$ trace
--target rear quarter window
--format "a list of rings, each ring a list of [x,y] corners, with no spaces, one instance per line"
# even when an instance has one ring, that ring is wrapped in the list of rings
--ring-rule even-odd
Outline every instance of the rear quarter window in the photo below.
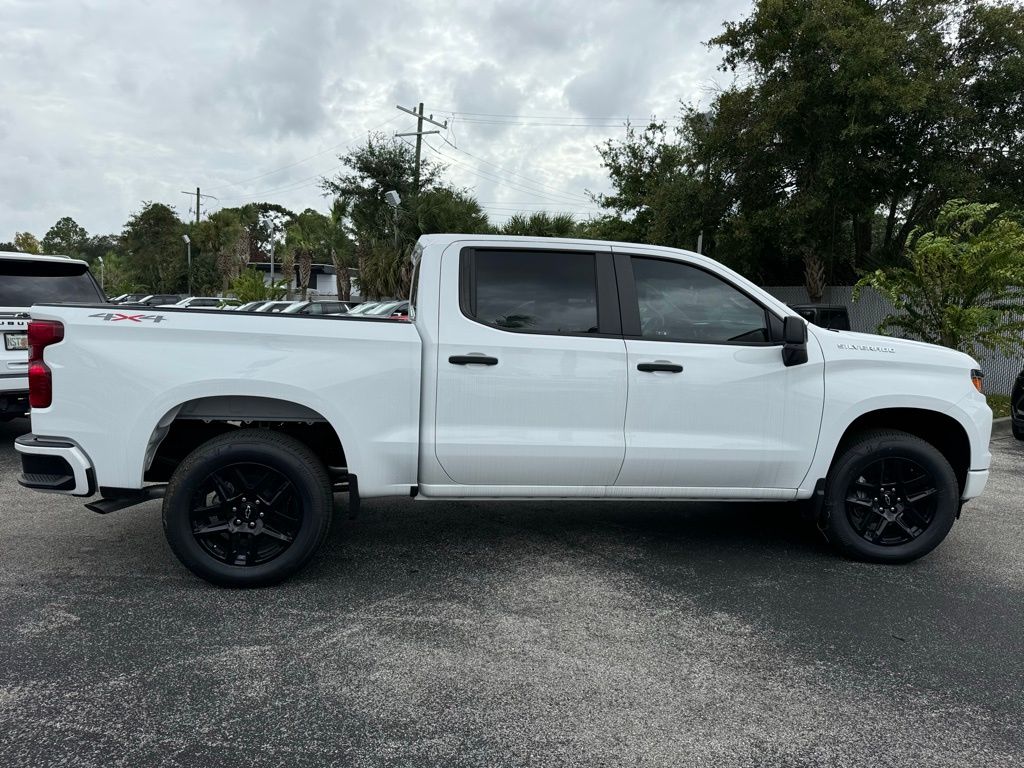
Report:
[[[0,259],[0,306],[15,307],[28,307],[38,303],[89,303],[102,302],[106,300],[86,265],[77,262],[39,261],[16,259]]]

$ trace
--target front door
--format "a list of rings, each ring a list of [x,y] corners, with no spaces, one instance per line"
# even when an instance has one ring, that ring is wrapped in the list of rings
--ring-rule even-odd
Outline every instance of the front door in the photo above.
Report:
[[[580,250],[502,246],[498,248],[454,246],[443,254],[438,341],[435,443],[436,460],[455,483],[473,485],[540,486],[604,486],[614,484],[626,451],[623,432],[627,384],[625,343],[621,339],[610,249],[592,247]]]
[[[703,489],[797,489],[809,468],[814,454],[822,414],[824,386],[821,352],[812,348],[807,364],[785,367],[781,352],[781,319],[722,275],[711,272],[706,265],[652,256],[616,254],[622,284],[623,328],[626,338],[629,393],[625,426],[627,450],[617,485]]]

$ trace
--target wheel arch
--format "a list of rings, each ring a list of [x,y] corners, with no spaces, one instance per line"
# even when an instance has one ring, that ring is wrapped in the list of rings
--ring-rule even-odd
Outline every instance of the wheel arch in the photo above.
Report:
[[[834,449],[829,464],[830,469],[852,439],[865,432],[880,429],[900,430],[916,436],[934,446],[946,459],[954,470],[961,492],[964,490],[971,461],[971,445],[969,435],[963,424],[951,415],[934,410],[910,407],[890,407],[869,411],[858,416],[848,425]]]
[[[169,408],[150,430],[143,464],[144,480],[148,482],[162,482],[167,480],[184,457],[204,442],[226,432],[247,427],[259,426],[290,435],[304,443],[330,468],[347,469],[349,460],[344,439],[335,424],[314,407],[283,398],[248,395],[212,395],[192,398]]]

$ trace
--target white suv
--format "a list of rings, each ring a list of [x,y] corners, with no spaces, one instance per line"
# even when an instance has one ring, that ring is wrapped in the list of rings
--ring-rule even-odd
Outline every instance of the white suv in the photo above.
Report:
[[[3,343],[0,347],[0,422],[25,415],[29,408],[28,385],[28,341],[27,330],[30,306],[37,303],[105,302],[106,298],[90,272],[86,262],[59,256],[40,256],[22,253],[0,252],[0,335]]]

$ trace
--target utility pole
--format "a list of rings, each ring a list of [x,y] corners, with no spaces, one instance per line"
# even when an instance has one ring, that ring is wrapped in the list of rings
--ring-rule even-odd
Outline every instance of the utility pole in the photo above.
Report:
[[[216,196],[201,194],[200,187],[197,186],[194,194],[195,198],[195,222],[198,226],[200,222],[201,206],[201,199],[205,198],[217,200]],[[189,191],[182,191],[181,193],[191,197],[193,193]]]
[[[396,108],[417,118],[417,130],[413,132],[395,134],[395,137],[416,136],[414,180],[414,191],[418,193],[420,184],[420,173],[422,137],[427,134],[439,134],[440,130],[433,130],[423,131],[423,125],[424,121],[443,129],[447,129],[448,125],[447,120],[443,123],[434,120],[432,113],[428,118],[424,114],[424,103],[418,103],[418,109],[409,109],[397,104]]]

